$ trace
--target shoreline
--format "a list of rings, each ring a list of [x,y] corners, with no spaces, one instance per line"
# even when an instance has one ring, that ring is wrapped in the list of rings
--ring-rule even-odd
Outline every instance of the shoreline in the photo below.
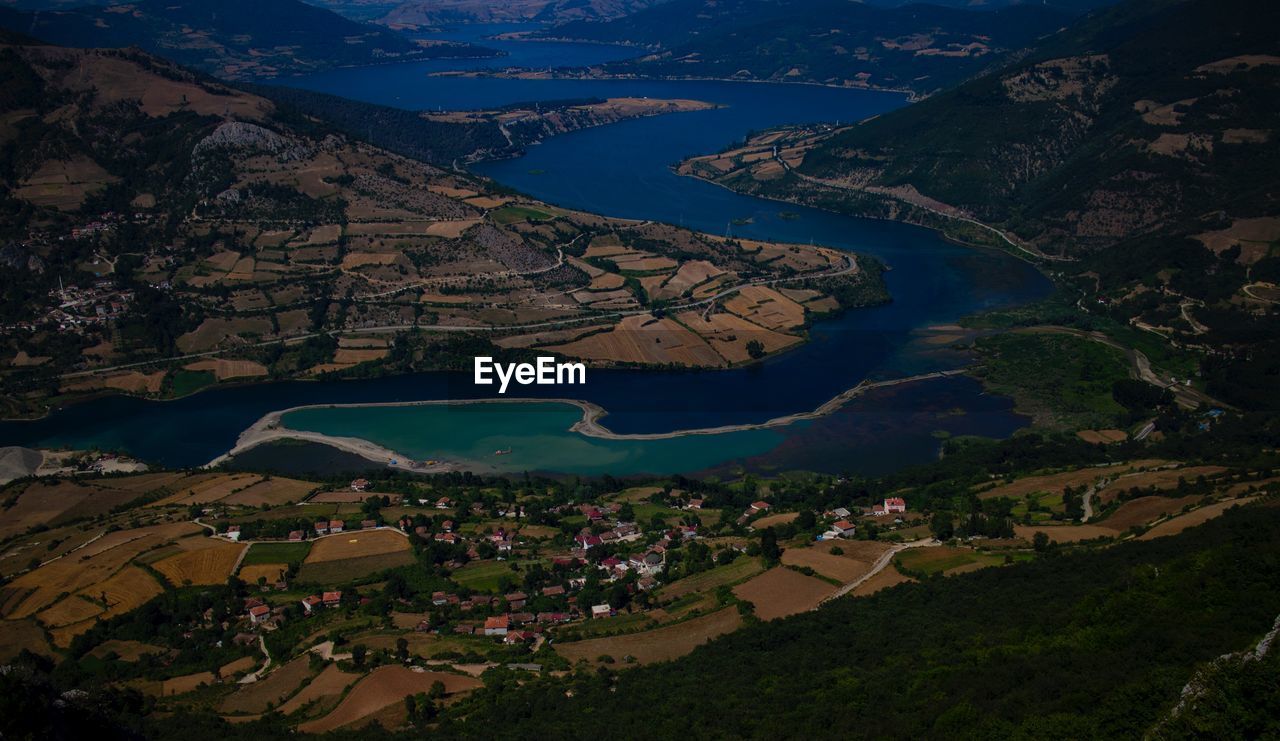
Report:
[[[596,439],[622,441],[660,440],[700,435],[712,435],[785,427],[795,423],[825,417],[840,409],[853,399],[875,390],[922,381],[945,378],[966,374],[969,368],[960,368],[872,382],[864,380],[809,411],[793,413],[757,423],[745,423],[653,433],[615,433],[600,422],[609,412],[599,405],[585,400],[564,398],[487,398],[300,405],[268,413],[244,430],[232,448],[203,466],[212,468],[263,444],[285,440],[297,440],[322,444],[360,456],[372,462],[416,473],[442,473],[463,470],[494,470],[477,461],[442,461],[429,466],[410,457],[362,438],[348,437],[294,429],[284,426],[283,416],[291,412],[312,409],[365,408],[531,403],[571,405],[582,411],[582,418],[568,428],[569,432]]]

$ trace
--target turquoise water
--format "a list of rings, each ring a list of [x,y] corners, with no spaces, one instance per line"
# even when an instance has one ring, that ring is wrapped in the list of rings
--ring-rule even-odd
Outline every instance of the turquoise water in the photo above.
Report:
[[[364,439],[421,461],[474,462],[476,467],[502,473],[545,471],[595,475],[667,474],[705,469],[730,459],[762,454],[776,447],[785,436],[769,429],[651,440],[611,440],[588,437],[568,430],[583,416],[580,408],[566,403],[514,403],[493,404],[301,409],[285,414],[282,423],[289,428]],[[511,451],[499,456],[495,451]]]

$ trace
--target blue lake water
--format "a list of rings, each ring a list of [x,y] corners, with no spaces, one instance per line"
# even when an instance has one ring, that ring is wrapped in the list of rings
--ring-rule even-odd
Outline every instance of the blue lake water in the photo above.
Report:
[[[716,151],[761,128],[787,123],[860,119],[905,104],[901,95],[797,85],[683,81],[616,81],[472,79],[428,76],[433,71],[545,61],[570,67],[630,54],[629,50],[591,45],[503,42],[519,48],[506,60],[450,60],[338,70],[286,80],[291,85],[409,109],[474,108],[524,101],[617,96],[692,98],[723,104],[715,110],[639,119],[549,139],[522,158],[479,165],[476,171],[548,202],[614,216],[654,219],[708,231],[753,238],[816,243],[875,255],[891,268],[886,278],[894,302],[817,324],[806,346],[745,369],[697,372],[591,371],[587,385],[528,396],[572,396],[593,401],[611,412],[604,422],[617,432],[651,432],[758,421],[813,408],[865,378],[912,374],[956,365],[958,358],[919,342],[919,330],[986,309],[1029,302],[1048,293],[1050,283],[1032,267],[1007,255],[957,246],[924,229],[901,224],[860,219],[743,196],[698,180],[676,176],[669,167],[686,155]],[[0,423],[0,444],[115,447],[169,465],[200,465],[230,448],[239,432],[267,412],[301,404],[399,401],[482,396],[457,374],[427,373],[395,378],[341,382],[292,382],[218,389],[168,403],[113,396],[78,404],[38,421]],[[829,418],[780,432],[763,453],[756,435],[747,450],[718,449],[724,464],[878,472],[933,456],[944,434],[1006,436],[1025,423],[1004,400],[984,396],[977,384],[964,378],[907,386],[857,402]],[[670,466],[646,463],[649,471],[715,467],[709,456]],[[592,474],[596,468],[556,454],[557,470]],[[470,26],[455,38],[477,38],[487,31]]]

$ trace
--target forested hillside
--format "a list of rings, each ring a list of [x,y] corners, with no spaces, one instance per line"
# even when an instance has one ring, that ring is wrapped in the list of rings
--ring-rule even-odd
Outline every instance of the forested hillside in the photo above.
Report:
[[[437,42],[419,43],[385,28],[354,21],[297,0],[220,0],[215,4],[193,0],[145,0],[125,6],[85,6],[65,10],[24,12],[0,7],[0,25],[56,44],[83,47],[140,47],[179,63],[226,78],[257,78],[342,66],[447,56],[493,56],[496,52],[469,44]]]
[[[802,2],[795,0],[731,0],[722,3],[703,0],[675,0],[608,23],[573,22],[539,32],[534,36],[637,44],[653,49],[651,54],[601,67],[607,74],[820,82],[835,85],[893,88],[928,93],[951,86],[1000,62],[1014,52],[1068,23],[1070,14],[1042,7],[1013,7],[984,13],[919,4],[901,8],[878,8],[845,0]]]

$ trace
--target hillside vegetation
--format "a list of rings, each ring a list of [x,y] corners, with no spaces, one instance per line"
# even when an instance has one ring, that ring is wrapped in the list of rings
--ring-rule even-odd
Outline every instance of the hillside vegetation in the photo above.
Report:
[[[571,22],[535,33],[534,37],[579,39],[643,45],[653,52],[635,59],[602,65],[597,71],[610,75],[701,77],[824,83],[844,86],[891,88],[927,93],[947,87],[994,65],[1012,53],[1069,22],[1070,14],[1041,7],[1013,7],[983,13],[921,4],[903,8],[878,8],[845,0],[802,2],[795,0],[674,0],[608,23]]]
[[[28,12],[0,8],[0,25],[60,45],[87,47],[139,47],[185,65],[227,78],[258,78],[342,66],[439,57],[494,56],[495,51],[464,43],[442,42],[418,43],[385,28],[354,21],[298,0],[220,0],[216,4],[194,0],[144,0],[124,6],[86,6],[54,11]]]

